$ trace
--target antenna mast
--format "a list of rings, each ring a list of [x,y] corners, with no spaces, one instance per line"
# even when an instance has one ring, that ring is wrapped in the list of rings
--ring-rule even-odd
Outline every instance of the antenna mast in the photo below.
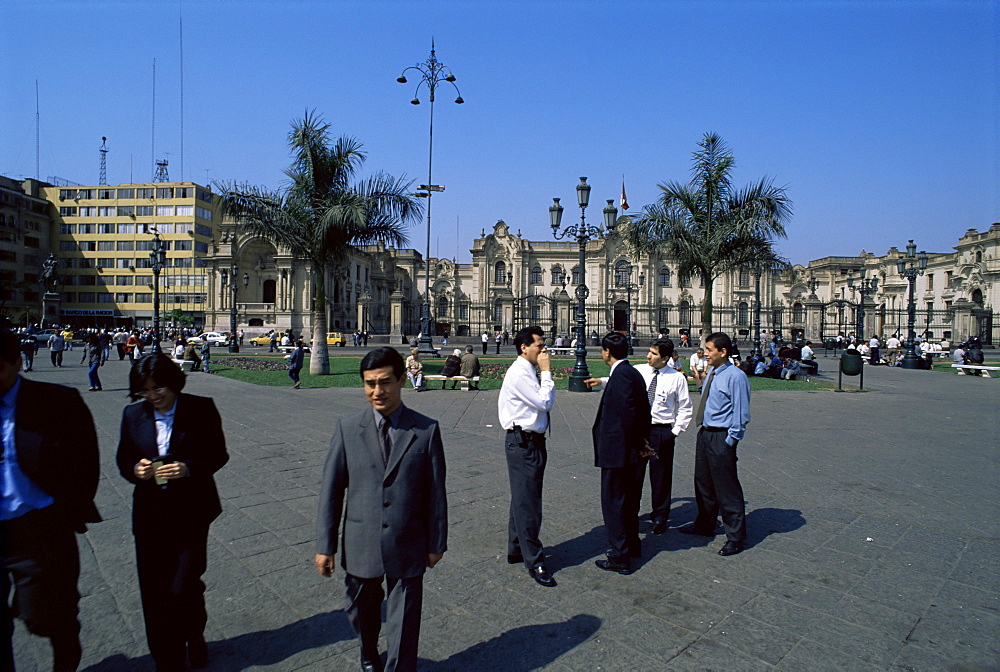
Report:
[[[107,177],[107,167],[106,162],[108,149],[106,143],[107,138],[102,136],[102,145],[99,151],[101,155],[100,160],[100,172],[99,185],[103,186],[108,184]]]
[[[179,17],[179,38],[180,60],[180,181],[184,180],[184,69],[183,46],[183,25],[182,14]]]
[[[156,162],[156,172],[153,181],[156,182],[170,182],[167,167],[168,165],[168,160],[164,159]]]
[[[155,164],[155,118],[156,96],[156,58],[153,59],[152,80],[152,107],[151,140],[151,162]],[[154,169],[154,182],[155,180],[156,169]]]
[[[40,181],[40,161],[39,157],[40,147],[40,134],[39,130],[40,126],[38,80],[36,78],[36,136],[35,140],[36,148],[36,164],[35,179]]]

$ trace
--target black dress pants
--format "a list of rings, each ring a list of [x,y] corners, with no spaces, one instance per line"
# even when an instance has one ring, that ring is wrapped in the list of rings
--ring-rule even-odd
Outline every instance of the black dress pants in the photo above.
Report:
[[[650,430],[650,446],[657,455],[649,460],[649,476],[651,491],[651,518],[654,522],[658,517],[668,521],[671,505],[673,460],[675,445],[675,436],[672,432],[672,425],[653,425]],[[640,481],[640,499],[641,495],[642,479]]]
[[[0,564],[0,594],[3,604],[0,608],[0,637],[4,641],[0,653],[0,670],[14,670],[11,640],[13,632],[13,617],[20,618],[32,634],[50,639],[55,670],[75,670],[79,664],[82,652],[79,639],[80,625],[77,617],[79,597],[77,585],[80,569],[75,533],[51,506],[44,509],[33,511],[13,520],[0,522]],[[8,606],[7,600],[13,586],[13,602]]]
[[[513,432],[507,432],[505,440],[505,448],[511,496],[509,512],[507,554],[512,555],[521,554],[528,569],[542,565],[544,561],[543,547],[539,539],[542,520],[542,496],[544,472],[547,461],[547,454],[544,435],[523,432],[523,443],[518,445]]]
[[[185,669],[186,643],[203,636],[207,615],[204,600],[205,587],[201,579],[206,569],[208,524],[202,523],[181,522],[180,530],[167,532],[151,524],[149,529],[136,536],[136,553],[139,583],[148,647],[159,672],[172,672]]]
[[[601,468],[601,498],[603,518],[610,545],[610,559],[617,563],[628,564],[629,558],[641,556],[641,542],[638,535],[638,521],[642,481],[645,476],[645,459],[639,464],[628,465],[620,468]]]
[[[345,582],[348,603],[347,614],[349,622],[361,641],[362,657],[371,660],[379,660],[378,639],[381,627],[381,605],[386,596],[382,586],[384,578],[388,594],[386,609],[387,641],[387,659],[384,672],[415,672],[417,668],[419,635],[422,605],[422,575],[406,578],[382,577],[366,579],[346,573]]]
[[[708,531],[715,530],[717,517],[720,513],[728,540],[743,544],[746,538],[745,508],[743,491],[737,475],[737,447],[726,444],[727,431],[712,431],[702,428],[697,435],[695,473],[695,491],[698,514],[694,524],[697,529]]]

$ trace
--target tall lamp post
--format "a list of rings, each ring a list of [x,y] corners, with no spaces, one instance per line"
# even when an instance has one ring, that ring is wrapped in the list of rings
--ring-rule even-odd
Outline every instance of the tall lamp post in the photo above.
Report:
[[[915,242],[911,239],[906,247],[906,255],[897,259],[897,270],[900,276],[906,278],[909,284],[908,303],[908,334],[904,356],[901,364],[903,369],[920,369],[920,359],[916,352],[915,315],[916,311],[915,294],[915,285],[916,277],[923,274],[928,262],[927,254],[923,251],[917,253]]]
[[[588,205],[591,188],[586,181],[587,177],[582,177],[576,188],[579,206],[581,210],[581,220],[579,224],[560,230],[564,207],[560,205],[560,198],[553,198],[553,204],[549,207],[550,221],[554,238],[558,240],[567,237],[576,238],[579,249],[580,282],[576,288],[575,295],[578,301],[575,319],[576,323],[577,341],[575,352],[576,360],[568,381],[568,390],[576,392],[588,392],[589,388],[584,382],[590,375],[586,361],[585,333],[586,319],[586,300],[590,294],[586,282],[585,266],[586,260],[586,245],[591,237],[598,237],[602,230],[586,225],[585,212]],[[613,200],[607,200],[608,205],[604,210],[605,226],[609,232],[614,230],[617,217],[617,209],[613,207]]]
[[[847,281],[848,288],[851,290],[852,294],[857,291],[859,295],[857,310],[856,337],[859,343],[865,338],[864,333],[864,320],[865,314],[864,309],[866,298],[877,290],[878,278],[866,278],[866,271],[863,266],[860,270],[860,279],[856,287],[853,275],[848,276]]]
[[[161,353],[160,310],[160,275],[166,264],[166,246],[160,237],[158,230],[152,227],[154,237],[153,242],[153,248],[149,255],[154,278],[153,283],[153,343],[151,349],[153,353]]]
[[[230,334],[228,352],[233,353],[237,353],[240,351],[238,338],[236,336],[237,314],[237,306],[236,301],[239,288],[239,282],[238,267],[234,262],[229,272],[228,284],[231,291],[230,312]],[[248,274],[244,273],[243,278],[243,284],[244,288],[248,286],[249,282],[249,278]],[[222,277],[223,286],[226,286],[227,280],[226,270],[223,270]]]
[[[621,279],[616,276],[616,285],[627,290],[626,330],[628,337],[629,351],[629,355],[634,355],[633,340],[631,294],[634,290],[637,294],[644,285],[645,275],[640,272],[638,285],[631,282],[631,274],[633,267],[629,262],[626,271],[626,277],[624,282],[617,282]]]
[[[754,325],[754,346],[753,353],[759,360],[762,356],[761,316],[760,280],[766,268],[763,263],[755,263],[750,270],[755,282],[755,296],[754,315],[753,319]]]
[[[454,102],[462,105],[464,101],[455,82],[456,78],[448,67],[436,59],[433,39],[429,60],[404,69],[396,81],[404,85],[408,81],[405,75],[406,71],[415,70],[419,75],[420,79],[410,104],[419,105],[420,101],[417,95],[423,85],[428,89],[430,109],[428,176],[427,185],[419,185],[417,196],[427,197],[427,224],[424,301],[421,306],[421,337],[419,343],[419,352],[421,356],[438,357],[438,353],[434,348],[431,334],[430,281],[431,227],[431,197],[434,192],[444,192],[444,186],[433,184],[432,175],[433,141],[433,118],[436,88],[442,82],[449,82],[455,89],[457,96]]]

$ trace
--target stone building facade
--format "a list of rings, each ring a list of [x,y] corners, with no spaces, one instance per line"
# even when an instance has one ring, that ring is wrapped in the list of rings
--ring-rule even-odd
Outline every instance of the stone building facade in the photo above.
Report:
[[[585,267],[581,272],[576,242],[529,241],[501,220],[472,242],[472,264],[459,264],[447,259],[430,258],[430,302],[435,334],[477,338],[482,332],[512,331],[529,324],[539,324],[550,334],[571,335],[574,328],[575,292],[583,280],[590,291],[586,303],[587,331],[624,330],[629,323],[636,338],[646,341],[663,332],[676,339],[685,332],[697,335],[705,292],[698,279],[679,279],[674,261],[663,253],[637,253],[622,236],[630,221],[623,216],[616,231],[587,242]],[[864,335],[906,334],[909,283],[896,272],[896,260],[905,253],[894,247],[881,256],[863,251],[858,256],[826,257],[776,272],[743,269],[716,279],[713,289],[713,327],[734,333],[742,342],[750,341],[758,300],[762,332],[779,332],[786,338],[800,335],[814,341],[857,331],[860,275],[878,279],[876,291],[865,298]],[[250,332],[274,328],[310,332],[311,266],[264,240],[241,239],[230,224],[223,223],[220,241],[206,260],[209,277],[206,328],[228,329],[232,294],[220,281],[234,261],[249,283],[236,292],[237,324]],[[934,340],[955,340],[978,334],[989,345],[1000,341],[992,310],[1000,299],[1000,223],[983,232],[970,228],[951,252],[929,252],[927,270],[915,280],[916,331]],[[417,250],[373,246],[352,249],[345,259],[327,269],[327,311],[329,330],[349,332],[362,327],[393,342],[417,334],[425,277],[424,259]]]

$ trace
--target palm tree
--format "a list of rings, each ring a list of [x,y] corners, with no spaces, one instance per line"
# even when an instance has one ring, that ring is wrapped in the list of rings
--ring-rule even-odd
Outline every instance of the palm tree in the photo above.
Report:
[[[638,250],[649,252],[666,252],[675,259],[679,278],[700,277],[706,290],[702,308],[702,338],[712,332],[713,296],[714,279],[742,266],[756,263],[785,262],[775,252],[772,241],[786,236],[784,226],[791,215],[791,201],[787,198],[784,187],[775,187],[770,179],[764,178],[739,190],[734,189],[729,175],[736,162],[721,137],[713,133],[706,133],[693,155],[692,180],[687,184],[669,182],[658,185],[662,192],[657,202],[646,206],[625,233]]]
[[[294,161],[285,172],[290,181],[284,189],[273,191],[250,185],[216,184],[222,198],[222,212],[234,219],[241,233],[264,238],[311,263],[314,297],[312,309],[313,349],[310,365],[310,374],[328,374],[326,277],[328,269],[342,261],[351,247],[380,243],[398,247],[407,244],[403,226],[420,220],[423,205],[409,193],[410,183],[380,172],[354,183],[366,158],[362,143],[344,135],[331,144],[329,140],[329,125],[314,113],[307,111],[303,119],[293,121],[288,138]]]

